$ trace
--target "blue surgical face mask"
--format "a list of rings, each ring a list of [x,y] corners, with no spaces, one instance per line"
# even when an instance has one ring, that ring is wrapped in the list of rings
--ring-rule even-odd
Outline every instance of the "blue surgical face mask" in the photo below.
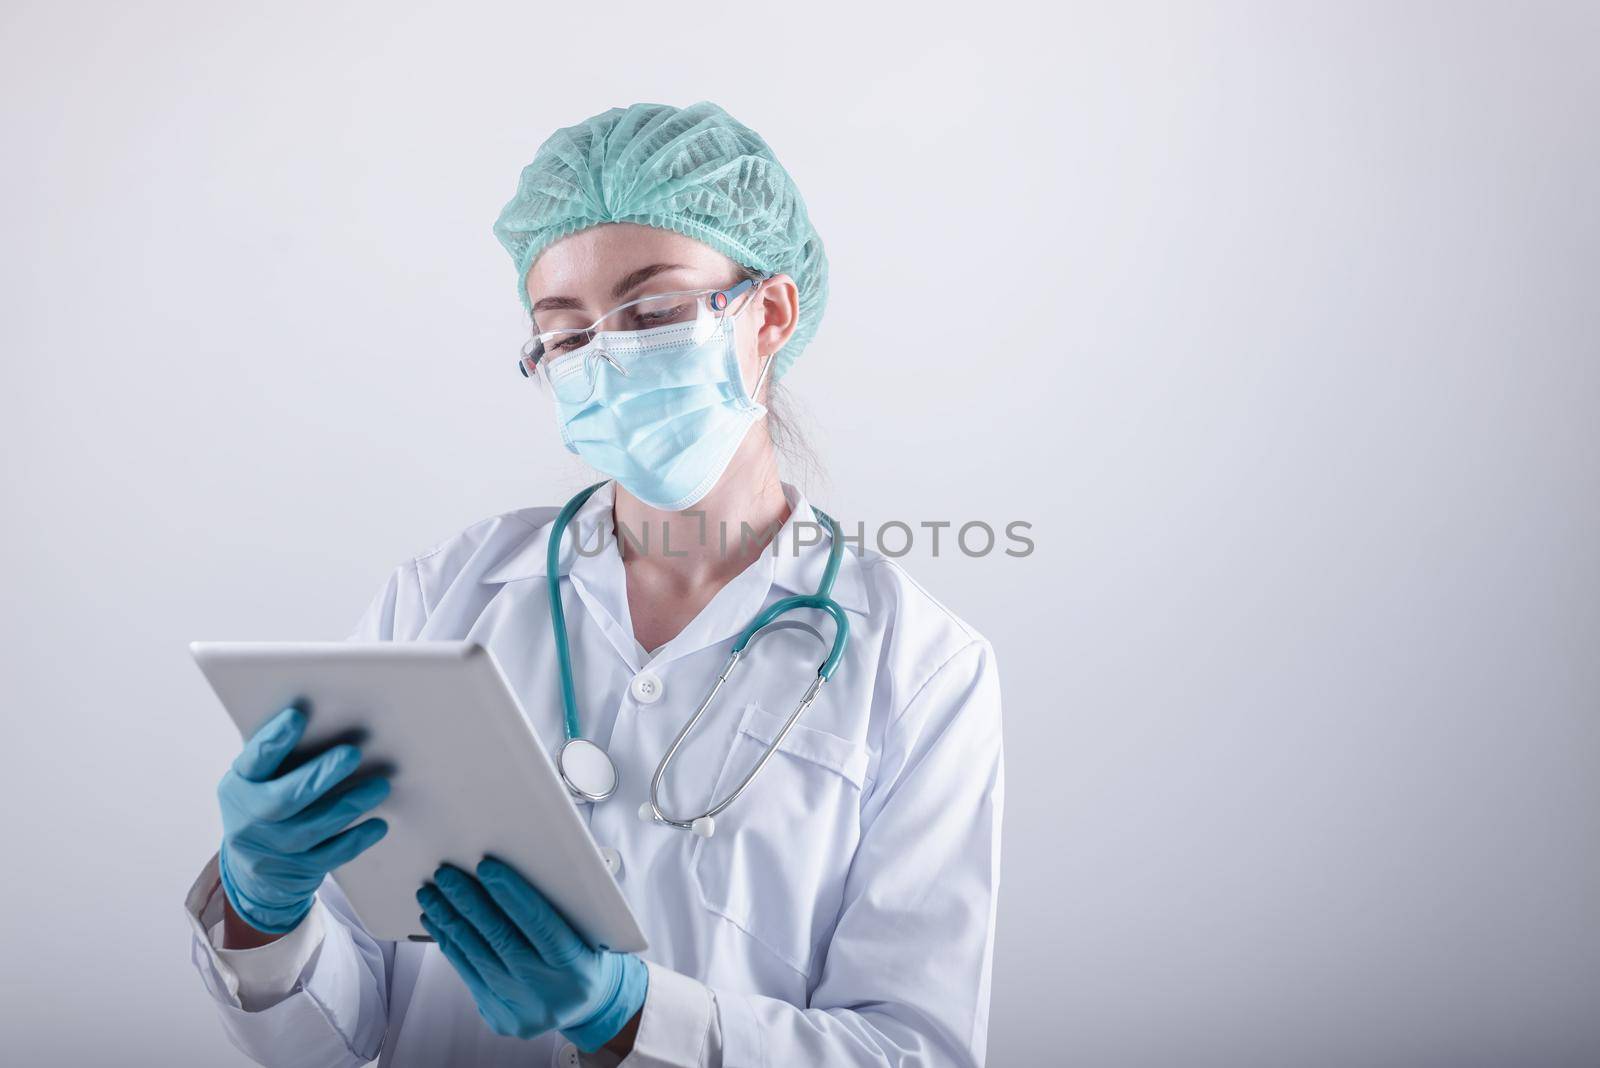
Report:
[[[643,503],[665,511],[681,511],[702,500],[722,476],[750,426],[767,412],[744,386],[738,358],[733,318],[729,317],[705,340],[697,340],[693,321],[637,331],[598,333],[592,343],[601,346],[604,354],[594,362],[594,393],[580,404],[555,400],[563,442],[596,469],[612,477]],[[754,390],[758,391],[772,357],[768,356]]]

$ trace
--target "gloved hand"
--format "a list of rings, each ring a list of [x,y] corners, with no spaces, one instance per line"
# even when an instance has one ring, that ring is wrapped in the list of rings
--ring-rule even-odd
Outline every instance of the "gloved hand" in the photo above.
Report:
[[[466,983],[484,1020],[499,1034],[530,1039],[554,1028],[586,1053],[593,1053],[614,1037],[643,1006],[647,990],[647,967],[635,954],[591,949],[539,892],[508,865],[488,857],[477,866],[478,879],[451,865],[442,865],[416,895],[424,911],[422,925]]]
[[[335,788],[357,768],[362,755],[355,745],[337,745],[287,774],[271,777],[305,732],[307,716],[291,705],[256,730],[217,787],[224,833],[218,864],[223,889],[235,912],[252,928],[277,935],[292,930],[309,911],[324,877],[383,837],[388,828],[384,820],[374,817],[346,830],[346,825],[381,802],[391,791],[388,779],[377,775],[335,792]]]

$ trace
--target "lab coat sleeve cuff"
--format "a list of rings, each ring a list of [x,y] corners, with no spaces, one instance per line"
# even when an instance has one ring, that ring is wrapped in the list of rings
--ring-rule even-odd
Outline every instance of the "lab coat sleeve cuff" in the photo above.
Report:
[[[695,979],[647,960],[648,976],[647,993],[632,1051],[622,1062],[623,1068],[718,1068],[719,1057],[714,1057],[715,1006],[711,989]]]
[[[192,959],[219,1008],[225,1032],[236,1047],[260,1064],[292,1064],[300,1068],[355,1068],[377,1058],[387,1020],[380,977],[353,940],[354,935],[319,898],[301,928],[315,915],[321,934],[281,950],[281,958],[252,956],[261,950],[218,951],[209,933],[223,917],[223,899],[214,856],[189,891],[185,909],[193,934]],[[289,972],[309,944],[309,957],[287,991],[264,995],[269,1004],[252,1011],[257,967],[262,971]],[[288,941],[295,931],[278,941]]]
[[[294,929],[268,945],[245,949],[223,948],[223,897],[218,876],[218,857],[214,854],[188,893],[185,911],[196,940],[196,962],[213,996],[247,1012],[262,1011],[290,995],[324,940],[327,922],[325,906],[317,899],[309,913]]]

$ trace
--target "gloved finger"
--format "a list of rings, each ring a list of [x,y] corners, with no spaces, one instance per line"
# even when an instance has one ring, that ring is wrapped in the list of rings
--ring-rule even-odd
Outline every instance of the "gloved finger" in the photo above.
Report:
[[[381,818],[374,817],[347,829],[315,847],[298,855],[322,871],[330,872],[353,859],[385,836],[388,829],[386,821]]]
[[[292,705],[285,708],[268,720],[252,734],[233,764],[233,769],[247,781],[258,782],[269,779],[303,735],[307,721],[306,713]]]
[[[360,750],[354,745],[342,744],[333,747],[300,767],[259,785],[257,789],[248,791],[247,807],[255,818],[272,821],[285,820],[299,813],[355,771],[361,760]]]
[[[434,881],[456,910],[473,925],[486,942],[494,949],[509,971],[516,971],[538,963],[539,957],[527,940],[474,877],[446,863],[435,872]]]
[[[503,960],[472,923],[458,911],[436,884],[426,884],[416,892],[416,898],[430,920],[443,930],[460,949],[481,976],[493,986],[508,983],[509,974]]]
[[[392,786],[387,778],[375,777],[329,793],[289,820],[264,825],[255,829],[251,837],[289,853],[297,853],[312,849],[349,825],[353,820],[374,808],[389,796]]]
[[[544,896],[514,869],[498,859],[490,857],[479,863],[477,872],[483,887],[548,965],[563,969],[592,951]]]
[[[419,917],[422,926],[476,997],[480,989],[488,996],[496,996],[488,988],[477,968],[451,936],[424,911]]]
[[[515,1020],[510,1009],[488,984],[458,944],[425,913],[419,917],[425,930],[461,978],[485,1022],[499,1034],[514,1034]]]

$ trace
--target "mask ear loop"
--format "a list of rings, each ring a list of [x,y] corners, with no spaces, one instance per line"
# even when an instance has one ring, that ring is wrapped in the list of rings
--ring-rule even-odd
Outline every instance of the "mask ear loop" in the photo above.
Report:
[[[767,355],[755,385],[748,391],[752,401],[759,404],[759,393],[763,382],[776,354],[775,350]],[[737,318],[753,301],[762,286],[769,278],[762,278],[757,282],[732,318]]]
[[[754,387],[751,389],[751,397],[756,403],[760,403],[758,399],[761,386],[776,354],[775,352],[768,355],[763,364],[761,372]]]

